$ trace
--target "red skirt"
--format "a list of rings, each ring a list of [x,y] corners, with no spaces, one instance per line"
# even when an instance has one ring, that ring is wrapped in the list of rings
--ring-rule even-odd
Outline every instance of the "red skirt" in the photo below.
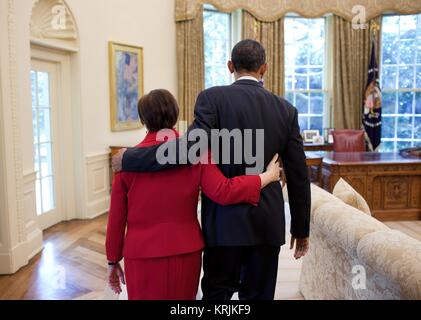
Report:
[[[202,251],[198,251],[190,254],[180,255],[169,257],[145,259],[124,259],[125,270],[125,274],[129,300],[196,300],[200,277],[202,257]]]

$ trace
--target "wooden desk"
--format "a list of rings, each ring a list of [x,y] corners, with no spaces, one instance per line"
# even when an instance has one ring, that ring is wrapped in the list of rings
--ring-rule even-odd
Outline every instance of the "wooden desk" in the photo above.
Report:
[[[304,143],[304,149],[306,152],[309,151],[319,151],[332,152],[334,151],[333,146],[333,144],[327,144],[329,143],[322,144]]]
[[[327,191],[332,192],[337,181],[342,177],[355,188],[367,201],[375,217],[380,220],[387,221],[421,220],[421,159],[412,159],[404,158],[396,153],[343,153],[323,152],[323,186]]]

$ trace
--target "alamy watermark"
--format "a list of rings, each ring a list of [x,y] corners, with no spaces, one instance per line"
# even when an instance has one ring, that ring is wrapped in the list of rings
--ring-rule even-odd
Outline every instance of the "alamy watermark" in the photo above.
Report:
[[[246,130],[235,129],[230,131],[226,129],[218,130],[210,130],[210,138],[208,132],[202,129],[195,129],[188,132],[186,136],[179,140],[178,146],[173,142],[177,139],[175,132],[168,130],[161,130],[157,135],[157,142],[174,141],[162,145],[158,148],[157,155],[157,162],[162,165],[171,164],[208,164],[211,162],[215,164],[228,165],[246,165],[246,175],[253,175],[263,173],[265,162],[264,156],[265,146],[265,141],[264,129],[244,129]],[[208,157],[210,148],[212,157]]]
[[[57,5],[55,5],[52,9],[52,13],[53,17],[51,21],[51,26],[53,30],[64,30],[66,29],[66,25],[67,13],[65,5],[61,4]]]
[[[352,8],[352,12],[354,15],[352,21],[352,25],[353,29],[358,30],[363,29],[367,29],[368,27],[367,19],[366,10],[365,6],[361,5],[356,5]]]
[[[365,266],[359,265],[355,265],[352,270],[352,274],[354,274],[354,276],[352,279],[352,286],[354,290],[365,290],[367,289],[366,282],[366,271],[364,267]]]

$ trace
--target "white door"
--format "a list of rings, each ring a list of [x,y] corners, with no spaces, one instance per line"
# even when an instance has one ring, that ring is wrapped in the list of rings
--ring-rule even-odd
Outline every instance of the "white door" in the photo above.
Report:
[[[59,107],[58,103],[60,94],[59,75],[59,69],[57,64],[33,59],[31,67],[32,104],[33,124],[33,134],[34,156],[35,171],[37,172],[36,189],[37,214],[39,227],[44,230],[62,221],[63,219],[61,210],[60,173],[60,151],[58,127],[58,119]]]

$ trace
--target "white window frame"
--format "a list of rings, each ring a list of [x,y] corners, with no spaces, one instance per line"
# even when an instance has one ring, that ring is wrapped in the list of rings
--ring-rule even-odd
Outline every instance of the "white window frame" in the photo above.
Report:
[[[287,90],[287,80],[285,83],[285,99],[288,93],[304,93],[308,94],[315,93],[323,93],[325,98],[324,100],[323,121],[323,127],[320,133],[322,135],[324,134],[323,130],[332,127],[332,59],[333,56],[332,51],[332,37],[331,35],[332,27],[331,19],[327,16],[323,17],[325,24],[325,42],[324,63],[322,67],[324,72],[324,76],[323,89],[309,89]],[[320,114],[313,114],[308,113],[304,114],[299,114],[299,116],[311,118],[312,117],[320,117]],[[295,14],[288,14],[285,18],[293,18],[310,19]],[[307,130],[307,128],[301,128],[302,131]],[[315,19],[321,19],[320,17]],[[285,69],[287,67],[285,63]],[[286,81],[286,73],[285,75],[285,79]],[[294,103],[290,101],[294,106]]]
[[[231,58],[231,50],[242,38],[242,11],[240,9],[230,13],[225,13],[220,11],[216,8],[209,4],[204,4],[203,11],[220,13],[230,15],[230,28],[229,41],[230,45],[228,48],[227,57]],[[234,75],[232,75],[231,80],[233,83],[234,79]],[[206,69],[205,71],[205,80],[206,78]],[[228,68],[227,70],[226,72],[228,72]],[[229,83],[226,84],[229,85]]]
[[[393,93],[397,95],[396,104],[400,103],[399,102],[399,94],[402,93],[409,92],[414,93],[413,101],[412,106],[413,110],[412,114],[403,114],[399,113],[389,114],[384,114],[383,112],[382,118],[395,118],[395,123],[394,138],[384,138],[382,133],[382,142],[394,142],[394,151],[398,151],[397,144],[400,142],[410,142],[414,146],[421,146],[421,137],[416,140],[415,133],[415,118],[421,118],[421,114],[415,114],[416,100],[416,94],[421,92],[421,88],[416,88],[417,72],[416,74],[417,66],[421,68],[421,64],[417,62],[417,55],[421,54],[416,50],[415,64],[404,65],[409,66],[415,68],[414,77],[414,88],[399,88],[399,67],[405,66],[399,63],[395,64],[385,65],[388,67],[395,67],[398,71],[396,77],[397,89],[387,89],[382,88],[383,95],[385,93]],[[398,138],[398,124],[397,122],[400,117],[412,117],[412,138]],[[383,84],[383,44],[381,40],[380,51],[380,83]],[[403,16],[399,14],[388,14],[381,17],[394,16]],[[399,111],[397,105],[396,106],[396,111]],[[400,33],[399,35],[399,41],[400,39]]]

